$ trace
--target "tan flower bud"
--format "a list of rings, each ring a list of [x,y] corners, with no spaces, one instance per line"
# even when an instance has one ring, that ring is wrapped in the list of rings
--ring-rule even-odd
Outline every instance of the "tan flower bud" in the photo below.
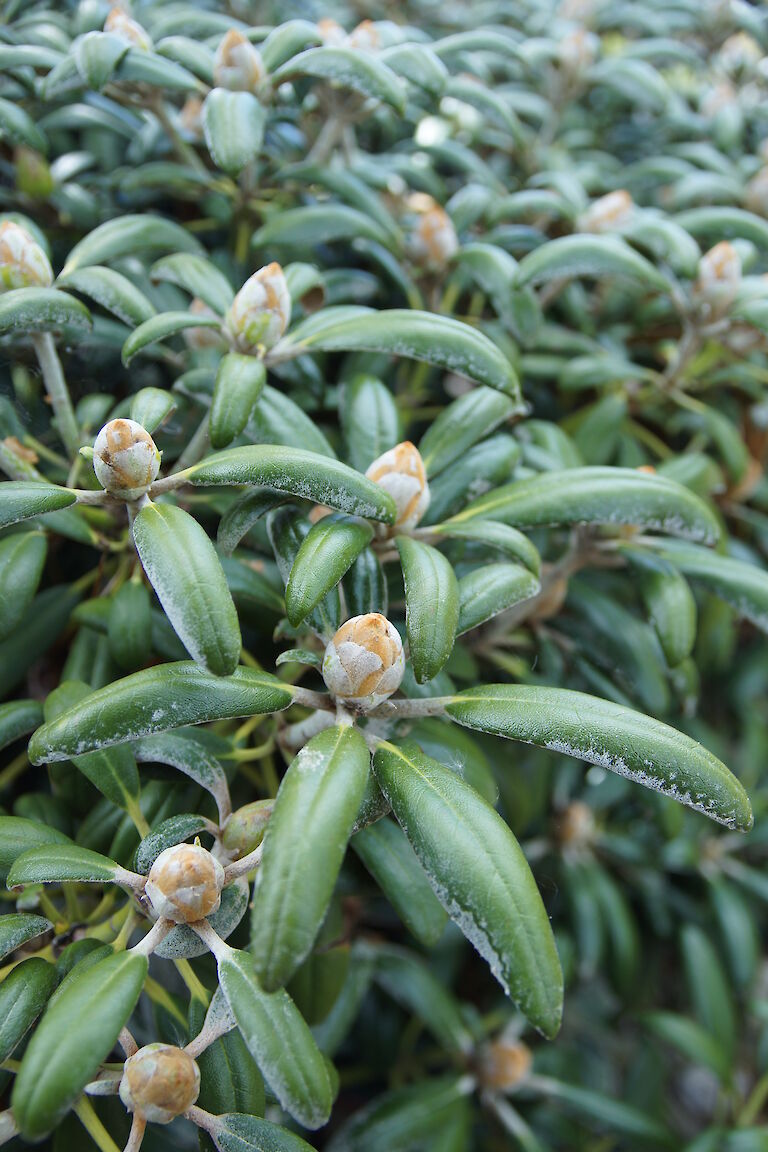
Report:
[[[259,51],[243,34],[235,29],[230,29],[225,35],[218,46],[214,60],[214,78],[216,86],[236,91],[244,91],[255,92],[266,77],[266,71]]]
[[[527,1075],[530,1070],[533,1056],[527,1046],[520,1042],[497,1040],[488,1044],[482,1049],[478,1065],[478,1078],[483,1087],[490,1090],[507,1091],[519,1084]]]
[[[202,119],[203,101],[198,97],[190,95],[186,100],[179,113],[179,120],[182,128],[196,139],[201,140],[203,136],[203,123]]]
[[[337,47],[347,44],[347,35],[343,28],[335,21],[329,18],[325,18],[318,21],[317,27],[324,46]]]
[[[212,327],[201,326],[185,329],[182,333],[184,340],[188,347],[194,350],[200,350],[221,345],[223,341],[222,330]],[[216,313],[200,298],[194,297],[190,303],[189,311],[197,316],[208,318],[216,318]]]
[[[50,287],[53,282],[53,271],[47,256],[43,250],[26,229],[13,221],[6,220],[0,224],[0,291],[28,287]]]
[[[164,1124],[185,1113],[196,1103],[200,1089],[200,1073],[195,1060],[184,1050],[172,1045],[157,1042],[142,1047],[125,1061],[118,1093],[127,1110],[150,1122]]]
[[[247,353],[254,352],[260,348],[267,350],[277,343],[289,324],[291,313],[291,300],[286,280],[280,265],[274,261],[251,276],[236,295],[225,319],[225,330],[238,350]]]
[[[399,444],[376,459],[366,471],[367,478],[375,482],[392,496],[397,508],[397,517],[393,528],[409,531],[418,525],[429,505],[430,495],[424,465],[418,449],[408,440]]]
[[[349,35],[347,39],[347,43],[350,48],[367,51],[375,51],[381,46],[379,31],[370,19],[366,19],[359,24]]]
[[[104,25],[104,31],[117,36],[126,41],[135,47],[148,51],[153,47],[152,39],[147,32],[138,22],[131,18],[121,5],[116,5],[110,10]]]
[[[206,917],[219,908],[224,878],[223,868],[211,853],[199,845],[179,844],[165,849],[157,858],[151,868],[146,883],[145,892],[153,909],[158,916],[180,923],[191,923]]]
[[[729,241],[722,241],[704,254],[699,261],[698,278],[693,288],[694,296],[707,306],[712,313],[720,313],[725,312],[735,298],[741,279],[741,261],[737,251]]]
[[[222,838],[222,845],[229,852],[240,857],[254,851],[261,843],[275,803],[271,798],[252,802],[236,810],[228,819]]]
[[[412,214],[412,222],[408,221],[409,226],[408,244],[409,252],[414,260],[428,267],[437,269],[445,266],[455,255],[458,250],[458,240],[455,228],[449,215],[430,195],[416,192],[407,198],[406,207],[408,214]]]
[[[558,43],[558,53],[561,64],[566,71],[574,75],[578,75],[587,69],[594,61],[596,54],[596,38],[582,28],[577,28],[567,33]]]
[[[558,823],[558,835],[562,844],[572,847],[584,846],[590,843],[593,839],[596,827],[594,813],[591,807],[582,801],[574,801],[565,810]]]
[[[768,167],[763,167],[748,183],[745,190],[745,205],[747,209],[757,214],[768,216]]]
[[[620,230],[628,224],[634,212],[635,206],[631,196],[626,190],[618,190],[596,199],[578,219],[578,228],[579,232],[600,233],[608,233]]]
[[[329,691],[337,698],[366,710],[375,707],[396,691],[402,680],[405,665],[402,641],[396,628],[381,613],[370,613],[349,619],[341,626],[327,646],[321,671]]]
[[[94,443],[93,467],[97,478],[104,488],[113,495],[125,500],[134,500],[145,494],[158,475],[160,464],[160,454],[151,436],[140,424],[128,419],[117,419],[111,421],[101,429]]]

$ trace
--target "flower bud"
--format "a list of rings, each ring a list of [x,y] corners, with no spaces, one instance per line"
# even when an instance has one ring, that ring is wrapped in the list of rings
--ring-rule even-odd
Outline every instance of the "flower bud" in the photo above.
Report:
[[[347,35],[343,28],[335,21],[329,18],[322,18],[317,24],[318,31],[324,46],[338,47],[346,44],[347,40]]]
[[[578,231],[593,233],[608,233],[620,230],[628,224],[632,217],[635,206],[631,196],[626,190],[618,190],[596,199],[578,219]]]
[[[408,242],[409,252],[414,260],[428,267],[436,269],[444,267],[455,255],[458,250],[458,240],[453,222],[448,214],[431,196],[421,193],[416,193],[408,197],[406,204],[407,213],[412,215],[412,222],[409,229]]]
[[[351,48],[367,51],[375,51],[381,46],[379,31],[370,19],[366,19],[359,24],[349,35],[347,39],[347,45]]]
[[[252,802],[236,810],[228,819],[221,841],[224,848],[238,858],[254,851],[261,843],[275,803],[271,798]]]
[[[561,844],[574,847],[587,845],[593,840],[596,825],[593,809],[587,804],[581,801],[573,801],[565,810],[558,824],[558,833]]]
[[[184,1050],[172,1045],[156,1042],[142,1047],[125,1061],[118,1094],[128,1111],[149,1122],[164,1124],[185,1113],[196,1103],[200,1089],[200,1072],[194,1059]]]
[[[110,11],[104,25],[104,31],[117,36],[129,43],[133,46],[147,51],[151,50],[153,46],[151,38],[144,28],[127,14],[124,8],[116,4]]]
[[[222,334],[220,329],[209,327],[202,326],[185,329],[182,334],[185,342],[190,349],[197,350],[218,346],[222,344]],[[201,298],[195,297],[190,303],[188,311],[197,316],[208,318],[215,318],[217,314]]]
[[[693,288],[694,296],[707,306],[710,312],[720,314],[726,311],[735,298],[741,279],[741,261],[737,251],[729,241],[722,241],[704,254],[699,261],[698,278]]]
[[[418,449],[409,441],[405,441],[383,454],[370,465],[365,476],[376,483],[391,495],[397,507],[397,517],[393,527],[402,530],[411,530],[419,523],[429,506],[430,496],[424,465]]]
[[[224,880],[224,872],[221,865],[210,852],[199,845],[179,844],[165,849],[157,858],[151,868],[145,886],[145,892],[154,911],[158,916],[180,923],[190,923],[203,919],[219,908]]]
[[[760,215],[768,216],[768,167],[763,167],[757,173],[746,185],[744,202],[748,210]]]
[[[558,43],[558,55],[564,70],[573,75],[577,75],[585,71],[595,60],[597,39],[580,27],[568,32]]]
[[[703,116],[712,119],[722,111],[736,107],[737,103],[737,93],[731,84],[727,81],[722,81],[704,90],[700,101],[699,108]]]
[[[140,424],[128,419],[117,419],[109,422],[100,431],[94,443],[93,467],[97,478],[103,487],[113,495],[125,500],[135,500],[144,495],[158,475],[160,464],[160,454],[151,436]]]
[[[235,29],[230,29],[225,35],[218,46],[214,60],[214,79],[216,86],[236,91],[255,92],[266,77],[266,71],[260,53],[243,34]]]
[[[267,350],[277,343],[289,324],[291,313],[291,301],[287,283],[281,266],[274,262],[259,270],[249,278],[237,294],[226,316],[225,330],[238,350],[245,353],[255,352],[259,348]]]
[[[490,1090],[507,1091],[515,1087],[527,1076],[532,1064],[532,1054],[524,1043],[513,1041],[497,1040],[488,1044],[482,1049],[478,1064],[478,1078],[483,1087]]]
[[[405,664],[402,641],[396,628],[380,613],[369,613],[349,619],[341,626],[327,646],[322,667],[322,674],[329,691],[338,699],[368,710],[375,707],[396,691],[402,680]]]
[[[179,113],[179,121],[183,130],[199,141],[203,139],[203,101],[198,97],[190,95],[186,100]]]
[[[50,287],[53,282],[53,271],[47,256],[41,247],[33,238],[28,231],[14,221],[6,220],[0,224],[0,291],[28,287]]]
[[[731,36],[723,43],[717,56],[717,61],[726,73],[732,76],[744,73],[751,73],[762,58],[763,53],[757,41],[748,33],[741,31]]]

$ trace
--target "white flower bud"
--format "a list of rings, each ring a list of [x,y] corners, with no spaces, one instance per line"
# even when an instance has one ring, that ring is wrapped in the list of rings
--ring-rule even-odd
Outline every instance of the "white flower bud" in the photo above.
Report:
[[[104,25],[104,31],[117,36],[126,41],[135,47],[148,51],[153,47],[152,39],[147,32],[138,22],[131,18],[121,5],[116,5],[110,10]]]
[[[723,44],[717,56],[718,64],[730,75],[736,75],[742,72],[751,73],[762,58],[762,51],[756,40],[746,32],[742,31],[729,37]]]
[[[375,707],[396,691],[402,681],[405,665],[402,641],[394,625],[380,613],[370,613],[350,619],[341,626],[327,646],[321,671],[329,691],[338,699],[367,711]]]
[[[702,115],[711,119],[718,115],[722,111],[737,106],[737,94],[732,85],[727,81],[722,81],[704,90],[699,106]]]
[[[366,471],[366,477],[376,483],[391,495],[397,507],[397,515],[394,528],[407,531],[416,527],[429,507],[430,497],[425,468],[419,451],[409,440],[399,444],[376,459]]]
[[[737,251],[729,241],[722,241],[704,254],[699,261],[698,278],[693,287],[694,297],[707,306],[710,313],[721,314],[726,311],[735,298],[741,279],[741,261]]]
[[[359,24],[349,35],[347,39],[347,45],[358,50],[369,51],[376,51],[381,45],[379,31],[375,25],[370,19],[366,19]]]
[[[160,454],[151,436],[140,424],[128,419],[117,419],[111,421],[101,429],[94,443],[93,467],[97,478],[104,488],[113,495],[125,500],[135,500],[146,493],[158,474],[160,466]]]
[[[221,345],[223,338],[221,330],[213,327],[200,326],[186,329],[182,333],[184,340],[188,347],[194,350],[200,350]],[[212,308],[199,298],[195,297],[190,303],[189,310],[194,315],[207,318],[216,318],[217,315]]]
[[[324,18],[317,22],[317,28],[324,46],[337,47],[345,45],[347,40],[347,35],[343,28],[335,21],[329,18]]]
[[[577,28],[567,33],[558,43],[558,55],[563,68],[574,76],[583,72],[594,62],[597,52],[597,40],[595,36],[581,28]]]
[[[221,865],[209,851],[199,845],[179,844],[168,848],[161,852],[150,869],[145,886],[145,893],[154,911],[158,916],[180,923],[192,923],[208,916],[219,908],[224,880],[224,871]]]
[[[0,224],[0,291],[28,287],[50,287],[53,282],[53,271],[47,256],[43,250],[26,229],[12,221],[6,220]]]
[[[619,231],[629,223],[635,210],[635,206],[631,196],[626,190],[618,190],[596,199],[578,219],[578,230],[582,232],[597,233],[608,233]]]
[[[259,348],[267,350],[277,343],[289,324],[291,313],[291,300],[286,280],[280,265],[274,261],[251,276],[236,295],[225,319],[225,330],[237,350],[246,353],[256,352]]]
[[[266,71],[259,51],[243,34],[235,29],[230,29],[225,35],[218,46],[214,60],[214,79],[216,86],[236,91],[255,92],[266,77]]]
[[[408,246],[411,257],[417,262],[434,269],[443,268],[455,255],[459,247],[456,231],[450,216],[431,196],[423,193],[415,193],[408,197],[406,208],[409,218],[405,223],[408,230]]]
[[[118,1093],[127,1110],[150,1122],[164,1124],[185,1113],[196,1103],[200,1089],[200,1072],[194,1059],[184,1050],[172,1045],[157,1042],[142,1047],[125,1061]]]
[[[486,1090],[507,1091],[517,1086],[529,1073],[532,1062],[532,1055],[528,1047],[521,1042],[499,1039],[484,1046],[481,1051],[477,1069],[479,1082]]]

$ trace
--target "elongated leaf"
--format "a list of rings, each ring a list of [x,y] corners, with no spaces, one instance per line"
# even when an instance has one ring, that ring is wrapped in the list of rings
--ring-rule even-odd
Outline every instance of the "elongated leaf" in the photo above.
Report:
[[[148,835],[144,837],[136,850],[134,861],[135,870],[141,874],[147,875],[157,857],[167,848],[184,842],[209,827],[209,821],[204,817],[193,814],[177,814],[162,821]]]
[[[38,846],[54,843],[63,844],[69,843],[69,838],[56,828],[36,820],[13,816],[1,815],[0,820],[0,879],[4,882],[13,863],[23,853]]]
[[[215,1135],[216,1143],[221,1152],[312,1152],[310,1145],[293,1132],[253,1115],[242,1113],[229,1113],[216,1116]]]
[[[231,352],[221,358],[217,372],[210,413],[209,432],[212,445],[217,449],[225,448],[244,430],[264,384],[266,372],[262,361],[253,357]]]
[[[372,54],[347,47],[322,46],[310,48],[289,60],[274,72],[272,78],[273,82],[279,83],[297,76],[308,76],[325,80],[335,85],[348,88],[390,105],[402,113],[405,107],[405,94],[403,84],[392,71]]]
[[[267,529],[279,571],[283,581],[287,584],[293,564],[303,541],[310,530],[309,522],[291,507],[286,507],[269,514]],[[341,601],[338,587],[334,587],[309,616],[308,624],[326,643],[337,630],[341,622]]]
[[[349,461],[358,471],[365,471],[374,460],[397,444],[401,439],[399,413],[392,392],[376,377],[360,373],[344,383],[339,409]]]
[[[307,47],[318,45],[323,41],[316,24],[307,20],[291,19],[274,28],[260,45],[260,53],[267,71],[271,73],[282,64]]]
[[[629,547],[623,551],[638,574],[640,591],[651,621],[657,634],[669,666],[674,668],[690,655],[695,641],[697,615],[696,604],[687,581],[673,566],[659,557]]]
[[[437,550],[412,538],[399,536],[396,540],[403,570],[406,604],[406,625],[412,665],[417,682],[424,683],[434,678],[446,662],[452,650],[459,618],[459,592],[457,580],[450,564]]]
[[[718,205],[691,209],[677,214],[675,222],[696,238],[710,238],[714,241],[740,239],[747,240],[762,249],[768,248],[768,222],[759,216],[739,208]]]
[[[635,1139],[652,1140],[665,1149],[673,1147],[673,1141],[666,1129],[637,1109],[611,1097],[579,1086],[547,1078],[545,1082],[539,1081],[549,1098],[584,1120],[595,1122],[600,1128],[621,1133]]]
[[[218,677],[188,660],[147,669],[112,683],[96,692],[76,707],[39,729],[30,740],[29,755],[33,763],[46,763],[70,758],[78,754],[191,724],[205,723],[215,719],[238,717],[280,711],[292,702],[292,689],[271,675],[239,667],[231,677]]]
[[[462,459],[458,460],[430,483],[430,503],[421,524],[435,524],[456,513],[466,505],[480,492],[487,492],[508,481],[521,455],[520,444],[508,434],[500,432],[469,449]]]
[[[307,1026],[287,992],[266,993],[258,982],[252,957],[244,952],[228,950],[217,959],[220,983],[244,1040],[265,1078],[281,1105],[305,1127],[312,1129],[322,1126],[328,1119],[332,1102],[331,1085],[326,1065]]]
[[[366,743],[357,728],[336,726],[312,738],[299,753],[283,778],[264,837],[263,857],[258,875],[254,913],[254,937],[252,947],[256,972],[263,987],[269,992],[285,984],[309,953],[327,910],[368,778],[370,758]]]
[[[373,612],[387,615],[388,595],[386,579],[382,566],[375,552],[370,548],[365,548],[357,557],[346,574],[343,585],[345,601],[350,616],[361,615]]]
[[[13,1087],[12,1106],[16,1121],[25,1139],[32,1141],[40,1140],[56,1128],[87,1083],[94,1078],[101,1064],[107,1057],[136,1005],[147,973],[147,958],[134,953],[122,952],[106,958],[73,979],[46,1011],[28,1046]]]
[[[69,489],[40,482],[16,481],[0,482],[0,529],[21,521],[71,506],[76,502],[76,493]],[[7,299],[8,293],[0,301]]]
[[[266,110],[252,93],[244,91],[232,91],[222,88],[214,88],[206,97],[202,112],[205,141],[212,158],[217,167],[234,176],[257,158],[262,145],[266,120]]]
[[[402,43],[383,48],[380,53],[380,59],[394,72],[416,86],[435,96],[441,95],[448,77],[448,70],[437,55],[426,44]]]
[[[342,463],[311,452],[271,445],[235,447],[213,455],[182,473],[192,485],[224,485],[251,484],[304,498],[352,514],[392,524],[396,516],[394,501],[383,489]]]
[[[433,947],[441,937],[447,920],[447,914],[435,895],[425,873],[404,833],[393,820],[381,819],[358,831],[351,841],[351,845],[389,901],[399,917],[414,937],[427,947]]]
[[[85,306],[78,300],[66,293],[53,288],[26,287],[6,292],[0,297],[0,335],[54,331],[67,328],[84,330],[90,328],[92,323],[90,314]]]
[[[230,556],[237,547],[241,540],[262,517],[283,502],[282,494],[267,490],[256,489],[245,493],[223,515],[218,528],[217,543],[220,550],[225,556]]]
[[[685,544],[661,545],[656,550],[660,557],[693,581],[732,605],[737,612],[763,631],[768,631],[768,574],[756,566],[692,545]]]
[[[64,289],[72,290],[84,295],[128,325],[135,326],[143,323],[155,316],[155,309],[140,290],[121,274],[109,268],[94,266],[80,268],[58,278],[57,284]]]
[[[267,444],[285,445],[335,458],[336,454],[324,434],[311,417],[288,396],[265,384],[261,392],[251,416],[246,433],[252,442]]]
[[[214,797],[222,824],[230,813],[231,807],[227,778],[220,763],[208,748],[191,734],[163,732],[159,734],[146,736],[134,742],[133,751],[138,763],[158,763],[172,766],[196,782]]]
[[[541,561],[538,551],[523,533],[508,525],[497,521],[472,520],[464,521],[451,521],[433,526],[431,530],[443,538],[464,540],[481,545],[491,551],[496,552],[513,561],[520,561],[535,577],[539,574]]]
[[[47,543],[45,534],[33,531],[14,534],[0,542],[0,641],[9,635],[20,623],[38,588],[47,555]],[[2,720],[0,720],[0,733],[2,732]],[[0,747],[3,741],[0,734]]]
[[[373,529],[367,522],[331,516],[323,518],[312,527],[302,543],[294,561],[286,589],[286,605],[289,621],[295,626],[299,625],[341,579],[357,557],[373,538]]]
[[[141,509],[133,523],[133,536],[142,565],[174,629],[191,656],[206,669],[223,676],[230,675],[237,667],[242,643],[237,615],[220,562],[206,533],[192,516],[176,506],[151,503]]]
[[[0,959],[4,958],[29,940],[36,937],[52,928],[51,923],[43,917],[25,913],[11,913],[0,917]]]
[[[387,247],[391,245],[391,237],[378,221],[356,208],[344,204],[328,203],[287,209],[274,214],[255,234],[252,242],[260,248],[276,245],[307,249],[342,240],[351,241],[366,238]]]
[[[706,504],[688,489],[660,475],[639,472],[633,469],[598,467],[587,467],[540,474],[499,488],[475,500],[453,518],[456,523],[465,523],[476,518],[496,520],[521,528],[561,524],[598,523],[611,525],[630,524],[713,544],[720,535],[719,523]]]
[[[464,576],[458,581],[459,605],[459,619],[457,627],[458,636],[478,626],[514,605],[537,595],[540,589],[539,580],[527,569],[518,564],[500,563],[478,568]]]
[[[10,144],[24,144],[38,152],[45,153],[48,149],[47,139],[26,110],[19,104],[3,98],[0,101],[0,138],[6,139]]]
[[[519,411],[510,398],[492,389],[481,387],[465,394],[446,407],[432,423],[419,444],[419,448],[428,476],[432,477],[463,456],[471,446],[488,435],[504,421],[509,419]]]
[[[42,705],[34,700],[17,700],[0,705],[0,750],[31,732],[43,722]]]
[[[299,325],[273,349],[271,354],[275,359],[299,355],[305,351],[369,351],[401,356],[425,362],[495,388],[511,397],[519,411],[523,409],[517,375],[506,357],[487,336],[466,324],[446,316],[414,310],[386,310],[375,312],[361,309],[351,316],[339,317],[330,309],[328,319],[321,311]]]
[[[16,966],[5,978],[0,986],[0,1061],[5,1061],[12,1053],[41,1012],[56,986],[57,978],[55,966],[41,958],[31,957]]]
[[[150,272],[151,280],[172,283],[184,289],[193,297],[199,297],[219,315],[224,316],[234,296],[234,290],[222,272],[206,257],[192,253],[182,252],[164,257],[154,263]]]
[[[515,285],[519,287],[574,277],[597,279],[616,277],[629,280],[643,286],[663,290],[670,288],[669,282],[651,263],[618,237],[591,235],[572,235],[551,240],[532,251],[522,259],[515,274]]]
[[[471,1034],[463,1020],[457,1003],[430,971],[420,958],[404,949],[379,945],[357,947],[362,956],[371,956],[374,962],[374,978],[394,1000],[421,1019],[442,1046],[453,1052],[469,1052],[473,1044]]]
[[[734,829],[747,830],[753,825],[749,799],[740,783],[720,760],[698,743],[664,723],[620,705],[581,693],[555,688],[520,685],[490,685],[468,690],[452,698],[446,705],[447,714],[464,726],[547,748],[598,764],[666,795]]]
[[[133,357],[148,346],[187,329],[204,327],[209,328],[219,328],[221,323],[218,317],[212,317],[188,312],[166,312],[154,316],[134,330],[124,343],[122,350],[123,365],[128,366]]]
[[[8,874],[7,886],[11,888],[27,884],[72,882],[76,881],[102,883],[114,881],[120,867],[106,856],[74,843],[40,845],[24,852],[16,859]]]
[[[385,1093],[357,1112],[336,1132],[328,1145],[328,1152],[386,1152],[390,1149],[407,1149],[430,1146],[427,1142],[434,1137],[442,1122],[448,1119],[456,1106],[471,1089],[469,1078],[449,1075],[435,1079],[422,1079],[419,1083]]]
[[[162,389],[147,387],[139,391],[132,399],[131,403],[130,418],[141,425],[151,434],[164,423],[167,418],[177,407],[176,397]]]
[[[169,220],[148,213],[118,217],[98,226],[73,248],[62,271],[62,275],[66,275],[78,268],[101,264],[129,255],[134,256],[140,252],[163,251],[200,253],[202,247],[189,230]]]
[[[561,1017],[563,988],[560,966],[547,915],[527,862],[514,836],[492,807],[448,769],[428,757],[412,742],[400,747],[383,742],[374,755],[374,767],[381,786],[423,866],[442,905],[489,964],[494,975],[534,1026],[550,1038],[558,1032]]]

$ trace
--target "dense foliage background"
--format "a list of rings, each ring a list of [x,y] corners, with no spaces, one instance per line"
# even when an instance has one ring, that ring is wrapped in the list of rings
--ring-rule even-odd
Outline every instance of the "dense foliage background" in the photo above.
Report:
[[[357,834],[287,987],[334,1071],[332,1119],[319,1129],[274,1086],[275,1052],[255,1061],[236,1029],[202,1055],[200,1109],[266,1117],[282,1129],[148,1124],[143,1148],[301,1149],[366,1149],[747,1152],[768,1149],[768,970],[765,966],[768,708],[768,400],[768,18],[764,6],[736,0],[525,0],[392,4],[138,3],[128,14],[97,0],[55,4],[4,0],[0,37],[0,471],[20,488],[0,493],[0,871],[16,870],[2,911],[46,918],[0,922],[1,1140],[43,1137],[51,1150],[123,1148],[132,1124],[118,1096],[80,1095],[103,1063],[114,1088],[122,1054],[110,1047],[77,1082],[95,1042],[75,1024],[110,1027],[109,991],[95,980],[49,1052],[57,1108],[10,1095],[27,1044],[27,1079],[46,1083],[45,1021],[27,1034],[57,982],[137,943],[141,919],[111,873],[45,863],[47,847],[70,842],[144,875],[162,847],[198,836],[210,848],[233,808],[273,797],[307,729],[324,646],[347,615],[384,609],[410,644],[401,700],[442,699],[486,683],[583,692],[672,725],[725,762],[750,795],[755,827],[736,831],[676,803],[674,795],[742,829],[748,825],[735,781],[685,776],[687,748],[660,784],[643,732],[593,744],[545,693],[535,730],[511,742],[430,716],[364,722],[368,743],[407,736],[495,806],[524,849],[551,921],[566,983],[563,1025],[555,1040],[543,1012],[519,1011],[434,896],[405,836],[389,815]],[[233,672],[243,636],[241,664],[299,689],[283,701],[201,715],[218,689],[201,688],[196,760],[145,731],[122,764],[86,760],[132,706],[130,688],[103,722],[89,692],[191,655],[213,674]],[[283,445],[270,477],[193,480],[152,506],[191,514],[141,538],[142,511],[103,497],[86,453],[107,420],[131,417],[155,436],[165,477],[232,445]],[[183,1045],[198,1033],[218,977],[213,957],[179,949],[175,962],[154,955],[129,1027],[137,1042]],[[388,508],[375,509],[361,474],[402,440],[419,446],[432,499],[403,545],[381,544]],[[229,944],[263,959],[258,938],[330,863],[306,854],[293,880],[248,890],[231,916]],[[249,276],[275,261],[284,269],[292,321],[249,341],[228,308]],[[331,534],[287,581],[300,544],[324,504],[340,510]],[[202,555],[215,602],[237,609],[202,624],[193,575]],[[295,819],[293,850],[310,844],[317,797]],[[230,860],[258,844],[260,808],[249,840],[230,826]],[[145,707],[173,708],[159,678]],[[465,534],[430,530],[464,511]],[[461,814],[439,834],[461,838]],[[50,504],[29,503],[44,480]],[[337,459],[358,473],[325,473]]]

